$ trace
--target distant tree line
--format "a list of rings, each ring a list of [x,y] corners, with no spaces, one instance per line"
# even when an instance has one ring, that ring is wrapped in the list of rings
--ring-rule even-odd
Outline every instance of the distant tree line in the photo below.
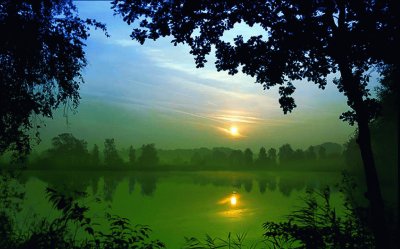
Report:
[[[344,150],[341,145],[334,143],[326,143],[315,146],[310,146],[306,149],[293,149],[290,144],[284,144],[277,149],[261,147],[256,154],[249,147],[244,150],[221,147],[211,148],[166,150],[156,149],[155,144],[144,144],[138,148],[131,146],[124,150],[118,149],[114,138],[105,138],[102,151],[96,143],[90,150],[85,140],[76,138],[72,133],[63,133],[53,138],[51,147],[38,154],[31,156],[27,167],[41,169],[124,169],[149,170],[318,170],[322,171],[341,170],[345,168],[345,159],[349,152],[349,148]]]
[[[122,157],[121,153],[117,148],[114,138],[108,138],[104,140],[103,152],[101,152],[98,145],[94,144],[92,148],[88,150],[88,144],[85,140],[76,138],[72,133],[62,133],[52,139],[51,147],[50,148],[30,157],[28,164],[28,168],[57,169],[91,169],[98,168],[109,169],[132,168],[154,168],[158,166],[158,160],[157,151],[154,144],[146,144],[136,150],[131,145],[129,148],[127,157],[127,161]],[[137,151],[140,154],[137,156]]]
[[[258,154],[254,153],[249,147],[244,150],[234,150],[227,148],[214,148],[211,150],[205,148],[196,150],[190,160],[190,165],[202,169],[209,169],[215,167],[221,169],[277,169],[286,169],[291,170],[295,169],[302,170],[325,170],[342,169],[344,160],[343,159],[340,145],[331,143],[327,143],[324,145],[337,145],[336,150],[327,154],[327,148],[323,145],[317,146],[311,146],[305,150],[300,149],[294,150],[290,144],[285,144],[277,149],[273,148],[266,149],[265,147],[260,147]]]

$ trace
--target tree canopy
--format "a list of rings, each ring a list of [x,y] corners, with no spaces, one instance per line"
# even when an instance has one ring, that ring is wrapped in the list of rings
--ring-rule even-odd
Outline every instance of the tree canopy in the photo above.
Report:
[[[79,102],[79,87],[83,82],[81,71],[87,64],[84,51],[85,41],[88,37],[90,25],[105,31],[104,25],[91,19],[81,19],[78,15],[76,7],[71,0],[25,0],[21,1],[7,0],[0,0],[0,55],[0,153],[10,150],[15,151],[21,155],[27,154],[30,150],[30,138],[29,133],[32,128],[37,132],[42,123],[39,117],[52,117],[55,109],[63,104],[65,108],[75,108]]]
[[[79,139],[75,137],[69,133],[62,133],[52,139],[52,147],[46,151],[46,155],[45,158],[49,161],[47,162],[56,168],[58,167],[73,168],[80,167],[84,166],[90,162],[89,153],[87,147],[87,141]]]
[[[304,79],[314,82],[322,89],[327,83],[326,76],[339,70],[339,63],[345,60],[347,65],[364,83],[367,79],[366,74],[370,66],[383,61],[387,63],[398,63],[392,51],[397,48],[399,38],[398,3],[394,1],[361,1],[334,1],[330,0],[318,1],[213,1],[206,0],[192,1],[136,1],[114,0],[112,4],[115,12],[121,15],[128,24],[138,22],[138,26],[133,29],[131,37],[143,44],[147,38],[155,40],[161,37],[172,36],[174,45],[181,43],[189,45],[194,56],[197,67],[203,67],[207,56],[215,46],[217,71],[224,70],[233,75],[241,69],[243,73],[253,76],[266,89],[278,85],[280,97],[279,102],[285,114],[297,106],[291,96],[295,89],[292,81]],[[257,23],[266,31],[266,35],[253,36],[246,41],[240,34],[231,43],[221,39],[225,32],[234,28],[235,24],[243,22],[252,27]],[[362,93],[365,99],[369,96],[364,84],[360,84],[356,90]],[[339,89],[347,94],[351,92],[338,80]],[[342,117],[349,120],[349,113]],[[349,105],[353,107],[350,100]]]

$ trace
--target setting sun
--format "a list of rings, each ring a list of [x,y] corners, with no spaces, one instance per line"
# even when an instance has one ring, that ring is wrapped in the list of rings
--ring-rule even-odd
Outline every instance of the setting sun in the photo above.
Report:
[[[237,136],[239,134],[238,129],[237,127],[233,126],[231,127],[230,128],[230,132],[232,136]]]
[[[236,196],[233,196],[230,198],[230,202],[232,206],[235,206],[237,204],[237,200]]]

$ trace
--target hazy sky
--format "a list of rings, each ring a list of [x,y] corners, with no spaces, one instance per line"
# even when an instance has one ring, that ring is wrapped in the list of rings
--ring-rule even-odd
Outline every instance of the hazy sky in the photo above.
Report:
[[[94,18],[106,24],[111,37],[109,38],[99,31],[93,31],[87,43],[86,51],[89,64],[84,71],[85,83],[81,88],[82,100],[76,114],[69,113],[69,126],[61,111],[56,114],[54,120],[45,121],[48,126],[42,130],[43,146],[48,146],[50,138],[62,132],[71,132],[78,137],[88,140],[90,145],[94,143],[102,145],[105,138],[114,137],[118,147],[126,147],[131,144],[136,147],[146,143],[155,143],[157,148],[189,148],[223,146],[242,149],[248,147],[257,149],[261,146],[276,147],[289,142],[295,148],[318,144],[328,141],[344,143],[355,130],[337,118],[348,109],[345,99],[330,81],[324,92],[311,82],[294,82],[297,89],[294,95],[298,106],[292,114],[284,115],[279,107],[277,87],[266,91],[250,77],[240,74],[232,77],[225,72],[217,72],[214,65],[214,56],[208,56],[209,63],[202,69],[196,69],[193,58],[189,53],[189,47],[181,45],[174,47],[168,38],[153,42],[148,40],[143,46],[129,38],[131,28],[118,16],[114,16],[109,2],[99,1],[76,2],[82,17]],[[253,34],[259,34],[263,30],[238,25],[235,30],[226,34],[224,39],[231,40],[237,32],[247,37]],[[237,127],[238,133],[235,137],[228,132],[231,126]]]

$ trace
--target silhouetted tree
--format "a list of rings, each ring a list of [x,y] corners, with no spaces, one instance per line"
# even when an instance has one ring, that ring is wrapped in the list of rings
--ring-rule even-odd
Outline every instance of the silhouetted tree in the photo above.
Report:
[[[383,202],[371,147],[370,134],[368,124],[376,114],[376,102],[370,96],[367,86],[370,69],[380,63],[399,65],[399,61],[394,52],[400,43],[400,20],[399,1],[388,0],[342,1],[315,0],[311,1],[217,1],[204,0],[194,1],[155,1],[149,2],[136,0],[113,0],[112,7],[116,13],[121,15],[129,25],[137,20],[140,24],[134,27],[131,37],[143,44],[147,40],[172,35],[174,45],[181,43],[189,45],[194,56],[197,67],[203,67],[206,61],[205,57],[215,48],[217,70],[224,70],[233,75],[241,69],[243,73],[253,76],[266,90],[279,84],[280,104],[284,113],[291,112],[296,106],[294,100],[291,96],[295,90],[293,81],[306,79],[315,83],[324,90],[327,80],[326,75],[340,71],[340,78],[334,81],[338,88],[347,98],[347,103],[352,110],[342,114],[341,119],[348,121],[351,125],[358,123],[358,140],[365,170],[369,198],[373,215],[373,228],[378,246],[385,247],[385,224]],[[224,40],[225,31],[233,29],[236,23],[243,22],[251,26],[258,24],[264,29],[266,35],[253,36],[246,41],[240,35],[235,38],[233,44]]]
[[[227,156],[224,151],[220,148],[213,148],[211,156],[211,160],[210,163],[213,164],[209,166],[219,167],[220,168],[226,166],[227,162]]]
[[[293,154],[293,160],[297,161],[298,162],[303,162],[305,158],[304,151],[300,149],[297,149]]]
[[[94,144],[91,154],[91,161],[92,165],[97,166],[100,164],[99,149],[97,145],[95,144]]]
[[[153,167],[157,166],[159,161],[159,159],[157,155],[157,151],[154,144],[145,144],[147,145],[142,145],[141,150],[141,154],[138,159],[138,162],[140,166]]]
[[[104,146],[104,162],[106,166],[119,166],[123,163],[122,159],[119,155],[116,148],[115,142],[113,138],[109,139],[105,139]]]
[[[323,160],[326,159],[327,155],[325,147],[321,146],[320,146],[318,150],[318,156],[319,160]]]
[[[261,147],[259,152],[258,157],[255,163],[258,166],[265,166],[269,163],[268,161],[267,152],[266,154],[266,149],[263,147]]]
[[[287,164],[292,162],[293,158],[294,152],[290,144],[283,144],[279,149],[279,161],[281,165],[283,164]]]
[[[246,148],[244,152],[244,164],[247,166],[252,166],[253,164],[253,152],[250,150],[252,149]]]
[[[244,155],[242,151],[240,150],[233,150],[230,154],[228,158],[230,165],[235,168],[239,168],[243,166],[244,164]]]
[[[314,146],[310,146],[305,152],[305,157],[308,162],[312,162],[316,160],[317,156],[315,151],[315,147]]]
[[[131,147],[130,145],[128,154],[129,158],[129,163],[131,166],[135,164],[136,160],[136,155],[135,150],[132,145]]]
[[[268,151],[268,159],[271,165],[274,166],[277,164],[277,153],[275,148],[270,148]]]
[[[74,168],[79,167],[85,167],[89,162],[89,154],[87,148],[87,142],[83,140],[79,140],[69,133],[64,133],[57,136],[52,139],[52,146],[46,153],[47,159],[51,165],[49,166]]]
[[[89,35],[89,26],[105,30],[105,26],[91,19],[82,19],[78,16],[76,8],[71,0],[23,0],[19,1],[7,0],[2,0],[0,10],[0,77],[0,155],[7,150],[13,150],[16,155],[23,156],[30,152],[30,140],[29,131],[34,128],[38,139],[38,128],[42,125],[31,118],[35,116],[52,117],[54,109],[63,104],[66,109],[75,108],[79,102],[79,85],[83,82],[81,71],[87,64],[84,51],[85,41]]]

